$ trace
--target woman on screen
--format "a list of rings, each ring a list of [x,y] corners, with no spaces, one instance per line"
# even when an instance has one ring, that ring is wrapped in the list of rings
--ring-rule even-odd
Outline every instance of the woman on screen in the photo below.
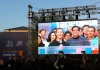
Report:
[[[48,38],[48,42],[52,42],[55,38],[56,40],[56,35],[54,31],[53,31],[49,33]]]
[[[38,35],[38,47],[41,47],[39,46],[43,47],[44,45],[41,39],[41,37],[42,36]]]

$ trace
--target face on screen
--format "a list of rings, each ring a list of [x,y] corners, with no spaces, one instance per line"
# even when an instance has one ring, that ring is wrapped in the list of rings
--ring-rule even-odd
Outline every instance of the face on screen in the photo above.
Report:
[[[41,39],[38,35],[38,46],[41,42]]]
[[[55,33],[51,33],[51,41],[53,41],[56,37]]]
[[[68,33],[65,35],[65,39],[66,41],[70,39],[71,37],[70,33]]]
[[[59,39],[63,38],[63,33],[62,29],[57,29],[56,34],[57,38],[61,38]]]
[[[78,36],[80,31],[79,31],[78,27],[74,27],[72,31],[73,35],[74,36]]]
[[[88,37],[91,37],[89,38],[94,37],[95,32],[94,28],[88,28]]]
[[[79,34],[81,37],[83,34],[83,32],[81,28]]]
[[[41,33],[41,38],[45,39],[46,35],[46,31],[45,30],[41,31],[40,35]]]
[[[83,33],[86,34],[87,34],[88,30],[88,27],[84,27],[83,29]]]

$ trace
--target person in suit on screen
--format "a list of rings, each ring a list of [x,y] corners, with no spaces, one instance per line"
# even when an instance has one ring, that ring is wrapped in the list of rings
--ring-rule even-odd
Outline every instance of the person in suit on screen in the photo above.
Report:
[[[40,37],[41,35],[41,39],[43,43],[44,45],[45,43],[45,46],[48,44],[46,36],[46,29],[42,29],[39,31]]]
[[[41,37],[42,36],[38,35],[38,47],[42,47],[46,45],[44,44],[43,43],[41,39]]]

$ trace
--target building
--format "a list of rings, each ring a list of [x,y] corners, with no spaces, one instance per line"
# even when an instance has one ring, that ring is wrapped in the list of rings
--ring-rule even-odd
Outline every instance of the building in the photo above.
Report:
[[[28,53],[28,28],[24,26],[20,26],[22,27],[11,28],[9,29],[5,29],[4,32],[0,32],[0,56],[3,57],[16,56],[17,58],[18,55],[22,56],[27,57]]]
[[[20,27],[13,28],[7,29],[5,29],[4,32],[28,32],[28,27],[22,26]]]

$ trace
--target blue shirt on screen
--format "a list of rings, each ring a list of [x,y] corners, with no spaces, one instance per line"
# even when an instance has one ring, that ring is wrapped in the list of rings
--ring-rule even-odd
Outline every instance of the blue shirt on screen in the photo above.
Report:
[[[98,46],[98,37],[94,37],[96,38],[93,38],[91,42],[90,41],[90,46]]]
[[[77,38],[73,38],[73,37],[68,40],[67,42],[69,45],[70,46],[89,46],[90,45],[89,42],[86,37],[78,36]]]

